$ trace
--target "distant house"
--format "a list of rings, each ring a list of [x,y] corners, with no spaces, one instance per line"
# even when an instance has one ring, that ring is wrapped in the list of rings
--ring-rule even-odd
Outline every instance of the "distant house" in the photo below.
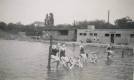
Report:
[[[91,29],[87,28],[85,29],[77,29],[77,41],[91,42],[96,43],[110,43],[121,44],[125,44],[134,43],[134,29]]]
[[[45,23],[44,22],[36,21],[31,24],[34,25],[36,27],[44,27],[45,25]]]
[[[72,26],[52,26],[54,27],[50,26],[46,26],[46,27],[39,28],[42,30],[42,35],[43,33],[42,37],[45,41],[46,40],[50,38],[50,35],[52,35],[54,40],[67,41],[75,41],[76,39],[76,31],[75,33],[76,29]]]

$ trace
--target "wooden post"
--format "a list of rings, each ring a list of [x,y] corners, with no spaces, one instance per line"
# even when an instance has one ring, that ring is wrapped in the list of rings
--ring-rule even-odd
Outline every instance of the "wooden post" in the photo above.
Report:
[[[51,58],[52,46],[52,35],[50,35],[50,44],[49,49],[48,62],[48,70],[51,70]]]

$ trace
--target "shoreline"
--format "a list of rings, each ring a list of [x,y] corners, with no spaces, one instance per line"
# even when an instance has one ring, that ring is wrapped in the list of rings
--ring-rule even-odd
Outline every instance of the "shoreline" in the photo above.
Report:
[[[15,41],[20,41],[33,42],[45,43],[49,44],[51,42],[48,40],[44,40],[40,39],[40,40],[26,39],[6,39],[0,38],[0,40],[7,40],[12,41],[10,40]],[[88,46],[99,47],[106,47],[110,44],[98,43],[83,43],[84,46]],[[78,46],[82,43],[78,42],[70,41],[59,41],[53,40],[54,42],[53,41],[54,44],[58,42],[64,43],[68,45],[77,46]],[[113,47],[116,48],[134,48],[134,45],[122,45],[124,44],[121,45],[113,44]]]

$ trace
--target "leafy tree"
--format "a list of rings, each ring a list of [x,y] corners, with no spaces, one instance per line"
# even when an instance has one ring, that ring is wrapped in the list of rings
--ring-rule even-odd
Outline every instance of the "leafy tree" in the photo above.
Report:
[[[124,17],[120,19],[118,19],[115,21],[115,25],[119,28],[132,28],[133,25],[134,27],[134,21],[133,23],[132,19],[129,18],[131,17]]]
[[[49,20],[48,14],[46,14],[45,23],[45,25],[48,25],[48,18]]]
[[[53,13],[51,13],[49,14],[50,22],[49,24],[51,25],[54,25],[54,17]]]
[[[15,28],[15,24],[13,23],[9,23],[8,26],[8,31],[10,31],[14,29]]]
[[[48,13],[50,14],[46,14],[45,23],[46,26],[53,26],[54,24],[54,17],[53,13]]]
[[[6,30],[7,24],[4,22],[0,22],[0,29],[2,30]]]
[[[19,32],[19,28],[17,24],[11,23],[9,23],[7,27],[7,31],[11,33],[17,34]]]

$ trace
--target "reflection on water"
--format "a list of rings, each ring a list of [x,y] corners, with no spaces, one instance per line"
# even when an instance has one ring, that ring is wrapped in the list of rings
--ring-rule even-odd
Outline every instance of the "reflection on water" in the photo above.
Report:
[[[81,69],[77,68],[75,68],[75,69],[70,71],[62,69],[62,70],[48,71],[48,73],[47,80],[77,80],[82,79],[80,77],[81,73]]]
[[[87,48],[87,50],[96,51],[96,50],[99,51],[97,55],[98,55],[98,64],[88,63],[82,69],[77,67],[69,71],[62,67],[62,64],[58,70],[55,70],[54,65],[53,63],[52,66],[52,70],[50,71],[47,70],[48,51],[49,44],[45,43],[32,42],[18,41],[12,41],[14,40],[9,41],[5,40],[1,40],[0,43],[0,80],[132,80],[132,73],[134,66],[134,61],[133,57],[129,57],[121,58],[121,51],[119,50],[115,50],[116,53],[110,65],[106,65],[105,63],[106,59],[106,55],[104,53],[104,48],[90,47]],[[79,48],[76,46],[68,46],[67,51],[67,56],[78,56],[79,54]]]
[[[113,61],[112,59],[107,59],[105,62],[106,65],[111,65]]]
[[[65,71],[61,70],[58,70],[54,71],[48,71],[48,75],[46,79],[49,80],[62,80],[63,76],[65,75]]]

